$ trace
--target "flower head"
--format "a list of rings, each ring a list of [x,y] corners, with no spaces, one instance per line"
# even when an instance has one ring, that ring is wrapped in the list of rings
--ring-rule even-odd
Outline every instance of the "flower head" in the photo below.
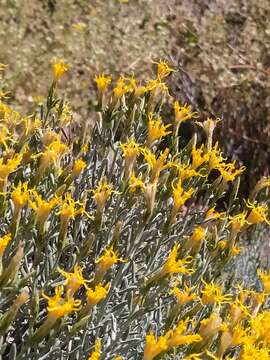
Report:
[[[169,255],[165,263],[160,271],[160,276],[158,277],[163,277],[167,275],[180,273],[178,274],[186,274],[191,275],[194,271],[194,269],[187,267],[192,261],[194,259],[190,256],[183,259],[179,259],[179,250],[180,246],[179,245],[175,245]]]
[[[204,145],[202,144],[200,148],[197,149],[195,146],[196,145],[193,145],[192,152],[192,166],[195,170],[201,166],[204,163],[209,160],[209,153],[204,153]]]
[[[74,268],[74,271],[69,273],[59,268],[58,269],[59,273],[66,279],[65,281],[65,285],[72,295],[73,294],[83,285],[84,285],[85,287],[88,281],[83,278],[82,271],[83,271],[81,267],[77,264],[76,264]]]
[[[177,179],[179,180],[175,183],[172,183],[173,194],[173,198],[174,208],[176,212],[179,210],[181,206],[183,206],[188,199],[191,198],[192,194],[194,193],[194,189],[193,188],[189,188],[188,192],[187,190],[186,192],[182,186],[182,182],[181,179]]]
[[[52,297],[46,296],[48,295],[43,294],[43,296],[48,302],[48,313],[50,318],[56,319],[60,318],[75,311],[79,311],[81,307],[81,300],[75,300],[72,295],[70,291],[68,291],[65,298],[62,297],[63,293],[63,288],[62,286],[58,286],[55,290],[55,295]]]
[[[71,175],[73,179],[77,178],[85,167],[86,167],[86,163],[81,159],[76,159],[78,160],[75,160],[72,171]]]
[[[89,360],[98,360],[100,359],[101,351],[101,340],[99,339],[95,341],[95,346],[94,351],[93,351],[88,359]]]
[[[158,140],[163,137],[171,133],[171,131],[166,130],[171,127],[171,124],[165,125],[162,122],[161,118],[158,115],[155,119],[153,116],[153,114],[151,111],[148,115],[148,136],[147,143],[150,147],[152,145],[154,141]]]
[[[53,75],[55,80],[56,81],[60,79],[68,70],[69,69],[69,65],[62,60],[60,59],[54,59],[52,66]]]
[[[164,151],[160,153],[159,157],[155,157],[157,156],[147,148],[142,148],[141,151],[147,163],[149,168],[151,171],[151,179],[153,180],[159,178],[160,172],[171,167],[171,163],[169,162],[165,163],[167,157],[169,153],[169,149],[168,148],[164,150]]]
[[[12,237],[11,233],[9,233],[1,237],[0,238],[0,258],[4,253],[4,252],[7,246],[11,240]]]
[[[59,199],[56,197],[53,198],[48,201],[44,200],[37,192],[35,189],[34,189],[30,191],[30,193],[29,202],[30,206],[36,213],[37,218],[37,222],[42,226],[43,226],[53,208],[59,203]]]
[[[105,298],[108,292],[109,284],[109,283],[104,286],[103,286],[100,284],[96,285],[94,289],[91,288],[87,288],[86,297],[87,295],[87,301],[89,305],[94,306],[100,302],[101,300]]]
[[[202,304],[205,305],[217,303],[215,304],[221,304],[226,303],[231,301],[232,297],[229,293],[224,295],[222,294],[222,290],[220,286],[212,282],[210,283],[206,283],[202,278],[202,282],[204,283],[204,289],[200,291],[202,295],[201,300]]]
[[[157,356],[164,351],[166,351],[168,348],[167,341],[165,337],[164,336],[160,336],[156,341],[156,338],[152,332],[146,336],[146,343],[144,349],[144,355],[143,360],[152,360]]]
[[[190,287],[186,284],[184,284],[184,289],[182,290],[175,286],[172,290],[171,292],[177,299],[178,304],[181,305],[185,305],[185,304],[194,300],[198,298],[198,295],[193,292],[193,287]]]
[[[169,67],[168,62],[163,60],[159,60],[159,62],[154,62],[152,63],[157,64],[157,76],[159,80],[161,80],[166,77],[170,75],[171,73],[177,71],[172,68]]]
[[[167,344],[169,348],[169,349],[178,346],[190,344],[195,342],[199,342],[203,339],[200,335],[196,334],[186,334],[187,332],[187,328],[189,319],[187,318],[186,320],[182,320],[178,323],[177,327],[173,330],[169,330],[165,335],[167,339]]]
[[[248,222],[252,224],[257,224],[263,222],[268,223],[266,224],[270,225],[270,221],[267,219],[268,207],[266,204],[260,204],[256,205],[256,204],[249,201],[247,203],[247,207],[252,210],[251,211],[248,216],[247,219]]]
[[[111,82],[112,79],[111,76],[107,76],[103,74],[100,74],[95,76],[95,82],[97,86],[97,88],[100,93],[104,93],[108,87]]]
[[[95,189],[91,190],[91,191],[93,194],[93,198],[97,206],[97,212],[100,213],[102,212],[108,199],[109,199],[113,192],[114,194],[115,192],[111,184],[107,183],[106,179],[104,177],[99,183],[98,187]]]
[[[262,270],[258,269],[257,272],[263,285],[264,289],[264,290],[268,295],[270,292],[270,270],[267,272],[263,272]]]
[[[174,103],[175,121],[178,125],[179,124],[187,120],[194,118],[198,118],[199,116],[198,112],[192,112],[191,110],[191,106],[186,104],[185,103],[182,107],[178,101],[175,101]]]
[[[13,190],[11,193],[11,198],[15,208],[15,211],[23,208],[26,203],[28,202],[29,198],[28,184],[26,183],[21,183],[21,181],[20,180],[17,186],[14,186],[13,184]]]

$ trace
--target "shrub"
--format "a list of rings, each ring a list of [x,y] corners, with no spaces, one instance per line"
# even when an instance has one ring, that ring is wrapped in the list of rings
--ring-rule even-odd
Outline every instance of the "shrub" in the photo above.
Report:
[[[142,84],[133,77],[120,77],[112,88],[112,77],[104,75],[96,75],[97,95],[96,114],[89,123],[75,125],[69,103],[58,95],[58,85],[68,68],[67,64],[59,60],[53,63],[53,79],[46,101],[31,116],[23,116],[8,105],[2,92],[0,105],[1,147],[0,170],[0,200],[1,222],[0,238],[1,272],[0,276],[2,356],[11,359],[141,359],[148,360],[164,358],[206,359],[217,358],[268,359],[270,313],[267,309],[267,298],[270,291],[270,273],[258,271],[261,282],[259,288],[246,289],[232,282],[232,276],[224,271],[226,265],[232,270],[235,257],[239,254],[238,238],[245,230],[269,221],[267,204],[255,200],[269,185],[269,179],[261,179],[248,201],[240,201],[237,196],[240,175],[245,169],[225,160],[217,144],[213,144],[212,137],[217,120],[209,119],[199,123],[206,133],[207,143],[198,144],[196,133],[184,147],[181,141],[182,123],[200,117],[188,106],[172,100],[164,79],[174,70],[161,60],[157,65],[157,77]],[[174,111],[163,123],[162,117],[170,106]]]

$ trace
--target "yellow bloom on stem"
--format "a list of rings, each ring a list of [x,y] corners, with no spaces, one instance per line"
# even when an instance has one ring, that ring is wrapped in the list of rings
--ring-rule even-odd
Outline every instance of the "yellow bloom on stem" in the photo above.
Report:
[[[9,233],[1,237],[0,238],[0,258],[4,253],[4,252],[7,246],[11,240],[12,237],[11,233]]]
[[[165,125],[163,124],[160,116],[155,117],[154,119],[153,114],[151,111],[148,115],[148,132],[147,145],[150,146],[152,145],[154,141],[158,140],[163,137],[171,133],[172,132],[167,130],[171,125],[172,124]]]
[[[95,189],[91,190],[91,191],[93,194],[93,198],[97,206],[97,213],[100,214],[102,213],[107,201],[113,193],[117,192],[113,190],[113,186],[107,182],[105,178],[103,178],[99,183],[98,187]]]
[[[168,88],[166,84],[162,82],[158,79],[150,79],[147,83],[147,90],[151,92],[152,94],[156,95],[156,93],[159,93],[167,95],[169,94],[168,92]]]
[[[95,341],[95,346],[94,351],[93,351],[88,359],[89,360],[98,360],[100,359],[101,351],[101,340],[99,339]]]
[[[214,147],[210,150],[208,151],[209,161],[209,168],[210,170],[214,169],[218,169],[223,166],[224,160],[225,160],[222,155],[220,150],[218,147],[218,143],[216,143]]]
[[[112,247],[107,248],[109,249],[105,249],[103,253],[95,262],[97,264],[95,270],[95,278],[94,280],[95,284],[96,284],[102,281],[104,276],[111,267],[115,264],[119,262],[123,262],[126,261],[118,257],[118,255],[116,251],[114,251]]]
[[[175,101],[174,103],[175,121],[178,125],[185,121],[193,118],[197,118],[199,117],[199,113],[197,112],[192,112],[191,110],[191,106],[186,104],[182,105],[180,105],[178,101]]]
[[[126,80],[125,78],[121,76],[117,81],[115,88],[114,87],[113,92],[115,99],[118,99],[125,95],[128,91],[129,93],[130,87],[126,84]]]
[[[130,177],[129,180],[129,188],[131,192],[135,192],[137,188],[144,189],[145,187],[145,185],[142,179],[141,178],[136,176],[134,172],[132,172]]]
[[[166,77],[170,75],[171,73],[177,71],[172,68],[169,67],[168,62],[163,60],[159,60],[159,62],[154,62],[152,63],[157,64],[157,76],[159,80],[161,80]]]
[[[231,225],[231,227],[234,235],[238,233],[243,229],[245,225],[248,225],[248,221],[246,220],[247,212],[243,212],[233,216],[229,216],[229,223],[227,224]]]
[[[194,300],[198,298],[197,294],[196,294],[192,292],[194,288],[192,287],[190,287],[186,284],[184,284],[184,289],[182,290],[175,286],[172,290],[171,292],[177,299],[178,304],[181,305],[185,305],[185,304]]]
[[[54,165],[56,167],[62,156],[69,151],[69,150],[68,146],[58,140],[55,140],[46,147],[44,151],[36,155],[33,155],[33,158],[40,157],[39,166],[37,172],[37,179],[41,178],[45,171],[50,165]]]
[[[169,349],[170,349],[177,346],[186,345],[196,342],[200,342],[202,339],[201,335],[195,334],[186,334],[189,319],[188,318],[185,320],[181,320],[177,326],[174,330],[170,330],[164,335],[167,339],[167,344]]]
[[[176,167],[176,168],[178,172],[178,176],[181,180],[183,182],[187,179],[197,176],[201,176],[198,172],[189,165],[187,164],[183,164],[173,163],[173,166]]]
[[[202,298],[201,296],[201,301],[203,305],[214,304],[218,304],[218,305],[226,303],[230,303],[232,299],[232,295],[228,294],[222,295],[222,290],[220,286],[212,282],[210,283],[206,283],[202,278],[202,281],[204,285],[204,289],[202,291],[201,289]]]
[[[223,180],[226,182],[230,182],[235,180],[236,177],[245,171],[245,167],[243,165],[240,169],[236,169],[235,166],[236,161],[232,162],[234,163],[223,163],[216,167],[219,171]]]
[[[220,331],[222,323],[222,320],[218,313],[214,312],[209,316],[209,317],[202,320],[201,321],[199,330],[199,334],[203,339],[205,343],[211,341],[214,336]]]
[[[71,176],[73,179],[77,178],[85,167],[87,166],[85,162],[81,159],[76,159],[78,160],[75,160],[72,170]]]
[[[13,190],[11,193],[11,198],[14,205],[15,210],[15,214],[16,213],[25,206],[29,199],[29,195],[28,184],[26,183],[21,183],[21,181],[20,180],[17,186],[14,186],[13,184]]]
[[[197,149],[195,145],[193,145],[192,152],[192,166],[195,170],[198,168],[204,163],[209,160],[209,153],[204,153],[204,144],[202,144],[200,148]]]
[[[239,359],[242,360],[269,360],[269,348],[265,347],[257,346],[255,345],[250,342],[244,344],[242,350],[241,350]]]
[[[22,158],[22,154],[15,154],[12,159],[8,159],[5,164],[2,157],[1,159],[0,157],[0,191],[3,191],[8,177],[11,173],[15,171],[21,162]]]
[[[105,298],[108,292],[109,287],[109,283],[104,286],[103,286],[100,284],[96,285],[94,289],[90,288],[87,287],[87,291],[86,293],[87,299],[87,303],[92,307],[99,303],[99,302]]]
[[[127,79],[129,82],[128,86],[130,91],[134,91],[135,96],[139,97],[145,94],[148,90],[146,86],[138,86],[135,78],[133,76]]]
[[[154,332],[152,332],[147,335],[146,336],[146,343],[144,349],[144,353],[143,360],[152,360],[157,356],[168,349],[167,340],[164,336],[160,336],[157,340],[153,333]]]
[[[95,76],[95,82],[97,86],[97,88],[100,93],[104,93],[108,87],[112,80],[111,76],[107,76],[103,74],[100,74]]]
[[[61,227],[62,230],[65,231],[67,227],[68,223],[70,219],[74,219],[75,217],[76,216],[85,212],[84,208],[84,204],[83,204],[78,201],[76,201],[72,198],[70,193],[67,193],[62,201],[62,202],[60,206],[60,211],[56,214],[60,215]]]
[[[122,151],[123,155],[123,156],[125,159],[125,179],[128,179],[130,176],[134,166],[134,164],[139,153],[140,153],[140,149],[138,144],[133,140],[135,139],[130,139],[132,140],[129,140],[125,143],[120,144],[120,147]]]
[[[58,267],[58,272],[66,279],[65,282],[65,287],[66,285],[68,292],[69,290],[71,294],[74,294],[82,285],[86,287],[86,285],[88,281],[84,279],[83,274],[82,275],[83,270],[77,263],[74,268],[74,271],[69,273],[59,268]]]
[[[257,272],[263,285],[264,289],[264,290],[267,294],[270,293],[270,270],[267,272],[263,272],[262,270],[258,269]]]
[[[252,331],[255,335],[255,338],[265,346],[268,347],[270,346],[270,311],[266,310],[258,314],[257,316],[250,319],[250,324]]]
[[[188,268],[187,266],[192,262],[193,258],[189,256],[183,259],[179,259],[179,251],[180,245],[175,245],[169,255],[161,270],[154,276],[154,280],[158,280],[168,275],[175,274],[185,274],[189,275],[195,272],[193,268]]]
[[[191,250],[196,253],[200,250],[202,243],[202,242],[205,237],[207,230],[207,229],[201,226],[196,226],[191,236],[189,237],[184,246],[186,250]]]
[[[81,307],[81,300],[75,300],[72,295],[70,291],[68,291],[65,298],[62,297],[63,293],[63,288],[62,286],[58,286],[55,290],[55,294],[52,298],[48,296],[43,293],[43,297],[48,301],[48,305],[47,309],[48,311],[48,317],[55,320],[62,317],[75,311],[79,311]]]
[[[237,295],[236,299],[229,304],[229,308],[230,322],[230,327],[232,328],[243,319],[244,319],[250,316],[250,312],[248,308],[245,304],[245,302],[249,295],[247,291],[243,290],[240,286],[238,286],[239,292]]]
[[[37,193],[37,191],[33,189],[33,190],[29,191],[32,196],[32,200],[30,196],[29,201],[30,206],[36,213],[38,225],[43,226],[53,208],[59,203],[59,199],[55,197],[48,201],[43,200],[41,196]]]
[[[151,171],[151,180],[155,180],[155,179],[159,178],[160,172],[163,170],[170,168],[173,165],[169,162],[165,163],[165,161],[169,153],[169,149],[167,148],[162,152],[160,153],[159,157],[155,157],[157,156],[147,148],[142,148],[141,151],[147,163],[149,168]]]
[[[211,208],[207,211],[205,218],[207,220],[221,219],[224,220],[225,218],[225,213],[223,212],[218,212],[215,210],[215,206]]]
[[[69,65],[62,60],[60,59],[55,59],[53,60],[52,69],[55,82],[56,81],[60,79],[68,70],[69,69]]]
[[[269,210],[267,205],[265,204],[260,204],[256,205],[256,203],[253,203],[249,201],[247,203],[247,207],[252,210],[251,211],[248,216],[247,219],[247,221],[251,224],[257,224],[263,222],[268,223],[266,224],[270,225],[270,221],[267,218],[267,214]]]
[[[192,188],[191,187],[188,191],[184,191],[184,189],[182,186],[182,182],[179,178],[175,185],[174,182],[172,183],[173,195],[173,213],[177,213],[178,211],[192,195],[194,193],[194,189]]]

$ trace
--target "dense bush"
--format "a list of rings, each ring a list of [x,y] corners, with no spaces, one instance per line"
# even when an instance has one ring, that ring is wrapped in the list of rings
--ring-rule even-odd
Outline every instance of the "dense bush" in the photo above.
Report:
[[[5,94],[1,93],[0,111],[1,143],[0,174],[0,200],[1,308],[0,331],[2,344],[1,355],[8,359],[156,359],[269,359],[270,313],[267,306],[267,300],[270,289],[270,272],[258,271],[258,287],[245,289],[233,281],[234,260],[240,252],[238,238],[245,231],[269,222],[267,202],[257,201],[269,184],[269,179],[263,178],[246,201],[237,199],[240,177],[245,169],[225,160],[217,143],[213,143],[213,132],[218,119],[199,120],[199,114],[190,107],[172,99],[164,79],[173,71],[164,61],[157,62],[157,77],[142,83],[133,77],[119,77],[114,86],[111,76],[96,75],[97,97],[96,110],[90,122],[75,124],[67,100],[58,96],[58,85],[68,68],[64,61],[56,60],[53,64],[53,80],[46,100],[32,115],[24,116],[9,106]],[[199,143],[195,132],[187,144],[182,145],[181,137],[182,123],[195,120],[205,131],[206,143]],[[161,117],[169,113],[168,108],[172,109],[173,116]],[[225,267],[229,267],[231,273],[225,272]]]

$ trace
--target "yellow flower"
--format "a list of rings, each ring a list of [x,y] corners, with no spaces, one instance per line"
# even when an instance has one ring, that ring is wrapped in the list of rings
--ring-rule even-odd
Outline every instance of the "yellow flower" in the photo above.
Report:
[[[120,144],[120,147],[122,151],[123,155],[123,156],[125,159],[125,179],[128,179],[130,176],[133,169],[136,158],[138,155],[140,151],[139,146],[134,140],[135,139],[130,139],[132,140],[129,140],[125,143]]]
[[[52,297],[46,296],[48,295],[43,294],[43,296],[48,302],[48,306],[47,308],[48,312],[48,316],[54,320],[62,317],[75,311],[79,311],[81,307],[81,300],[75,300],[72,295],[70,291],[68,291],[65,298],[62,297],[63,293],[63,288],[62,286],[58,286],[55,290],[55,295]]]
[[[97,88],[100,93],[104,93],[108,87],[111,82],[112,79],[111,76],[107,76],[103,74],[100,74],[95,76],[95,80],[97,87]]]
[[[7,246],[11,240],[12,236],[11,237],[11,233],[9,233],[1,237],[0,238],[0,258],[3,255],[5,250]]]
[[[201,166],[204,163],[209,160],[209,153],[204,153],[203,155],[204,149],[204,145],[202,144],[200,148],[196,149],[195,145],[193,145],[192,152],[192,166],[195,170]]]
[[[72,171],[71,175],[73,179],[77,178],[85,167],[86,167],[86,163],[81,159],[76,159],[78,160],[75,160]]]
[[[130,91],[134,91],[135,96],[140,97],[145,94],[148,90],[146,86],[138,86],[135,78],[133,76],[127,79],[129,82],[128,86]]]
[[[158,279],[171,274],[178,274],[176,273],[189,275],[193,273],[195,272],[192,268],[188,268],[187,265],[188,265],[192,262],[193,258],[189,256],[183,259],[179,259],[179,251],[180,245],[175,245],[169,255],[165,263],[160,271],[157,275]]]
[[[191,250],[196,253],[200,250],[202,244],[202,240],[205,238],[206,232],[207,230],[201,226],[197,226],[194,230],[191,236],[189,237],[184,245],[185,249],[190,250]]]
[[[249,201],[247,203],[247,207],[251,209],[251,211],[248,216],[247,219],[248,222],[252,224],[256,224],[258,223],[265,222],[269,225],[270,225],[270,221],[267,219],[268,207],[266,204],[262,204],[256,205],[256,204]]]
[[[88,288],[86,293],[87,299],[88,304],[92,307],[99,303],[101,300],[105,298],[108,292],[109,287],[109,283],[104,286],[103,286],[100,284],[96,285],[94,289]]]
[[[233,216],[229,216],[229,220],[230,220],[228,224],[231,225],[232,229],[232,231],[236,234],[242,230],[244,226],[248,224],[248,221],[246,220],[247,212],[243,212]]]
[[[255,333],[255,337],[261,342],[262,342],[264,346],[270,346],[270,311],[266,310],[257,315],[257,316],[250,319],[250,324],[252,331],[252,333]]]
[[[68,152],[69,148],[65,144],[60,142],[59,140],[55,140],[47,146],[46,145],[45,151],[38,154],[32,156],[33,158],[40,157],[39,168],[38,166],[37,177],[39,178],[43,175],[44,171],[51,165],[57,166],[57,164],[60,160],[63,155]]]
[[[43,200],[41,196],[37,193],[38,192],[34,189],[30,191],[30,193],[33,197],[33,201],[30,197],[29,201],[30,207],[36,212],[37,218],[37,222],[41,225],[39,226],[43,226],[53,208],[59,203],[59,199],[55,197],[48,201]]]
[[[192,293],[193,289],[193,287],[190,287],[186,284],[184,284],[184,290],[181,291],[178,287],[175,286],[172,290],[171,292],[177,299],[179,305],[185,305],[185,304],[194,300],[198,298],[198,296],[194,293]]]
[[[85,280],[82,274],[82,269],[77,263],[74,268],[74,272],[69,273],[59,268],[58,267],[58,272],[66,279],[65,282],[65,287],[66,285],[68,292],[69,290],[71,294],[74,294],[82,285],[86,286],[87,280]]]
[[[154,62],[152,63],[157,64],[157,76],[159,80],[161,80],[166,77],[169,76],[172,72],[176,72],[175,71],[174,69],[169,67],[168,62],[163,60],[159,60],[159,62]]]
[[[136,176],[134,172],[132,172],[129,180],[129,187],[131,192],[135,192],[137,188],[145,189],[145,185],[141,178],[137,177]]]
[[[204,283],[204,289],[200,291],[202,295],[201,300],[202,304],[205,305],[217,303],[218,304],[229,303],[232,299],[232,295],[228,294],[223,295],[221,287],[216,284],[215,285],[212,281],[211,283],[206,283],[202,278],[202,282]]]
[[[13,190],[11,193],[11,198],[15,208],[15,212],[16,212],[23,208],[26,203],[28,202],[29,198],[28,184],[26,183],[21,183],[21,181],[20,180],[17,186],[14,186],[13,184]]]
[[[237,176],[244,172],[245,168],[243,165],[240,169],[236,169],[235,166],[236,161],[232,162],[234,163],[223,163],[219,165],[216,167],[219,171],[221,175],[221,176],[225,182],[229,182],[234,181]]]
[[[112,247],[107,248],[109,249],[105,249],[103,253],[95,262],[97,265],[95,269],[95,284],[102,281],[103,278],[107,271],[115,264],[119,262],[124,262],[126,261],[120,258],[119,258],[116,251],[114,251]]]
[[[94,351],[93,351],[88,359],[89,360],[98,360],[100,359],[101,351],[101,340],[99,339],[95,341],[95,347]]]
[[[188,199],[191,198],[192,194],[194,193],[194,189],[192,188],[191,187],[188,191],[184,191],[183,186],[182,188],[182,183],[181,179],[177,179],[179,180],[175,183],[177,184],[172,183],[173,194],[174,210],[177,213],[181,206],[183,206]]]
[[[218,313],[214,312],[207,318],[202,320],[200,324],[199,333],[199,335],[203,338],[204,342],[208,342],[209,341],[220,331],[222,323],[222,320]]]
[[[168,349],[167,341],[165,337],[164,336],[160,336],[156,341],[156,339],[153,333],[151,331],[146,337],[146,343],[144,349],[144,353],[143,360],[152,360],[157,356]]]
[[[267,272],[263,272],[262,270],[258,269],[257,272],[259,276],[261,281],[263,284],[264,290],[266,293],[270,293],[270,270]]]
[[[242,350],[241,350],[239,359],[242,360],[269,360],[269,348],[262,347],[258,347],[255,345],[249,342],[249,343],[244,344]]]
[[[223,157],[219,148],[218,147],[218,143],[216,143],[214,147],[209,151],[208,150],[209,162],[209,168],[210,170],[214,169],[218,169],[224,165],[223,163],[225,159]]]
[[[111,184],[108,184],[105,178],[103,178],[99,183],[98,187],[95,189],[91,190],[91,191],[93,194],[93,199],[94,199],[97,206],[97,211],[99,214],[102,213],[103,210],[107,201],[113,193],[115,193]]]
[[[162,82],[158,79],[150,79],[147,83],[147,87],[146,85],[147,90],[151,92],[152,94],[156,95],[156,93],[159,93],[167,95],[169,94],[168,92],[168,88],[166,84]]]
[[[0,158],[0,181],[1,181],[5,182],[10,174],[15,171],[21,162],[22,158],[22,154],[15,154],[12,159],[8,159],[6,163],[3,163],[3,158]]]
[[[52,68],[53,74],[55,81],[59,80],[68,70],[69,69],[69,65],[62,60],[60,59],[54,59],[53,61]]]
[[[218,212],[215,210],[215,206],[211,208],[207,211],[205,218],[207,220],[220,219],[224,220],[225,218],[225,213],[223,212]]]
[[[113,93],[116,99],[118,99],[120,98],[127,93],[130,89],[130,87],[126,84],[126,80],[125,78],[121,76],[117,81],[115,88],[113,89]]]
[[[73,200],[70,193],[67,193],[62,201],[62,203],[60,207],[60,211],[56,214],[60,215],[61,227],[64,229],[62,230],[66,229],[68,223],[70,219],[74,219],[74,217],[85,212],[84,208],[84,204],[81,204],[80,202]]]
[[[200,117],[198,112],[191,112],[191,106],[186,104],[185,103],[182,107],[177,100],[174,103],[175,121],[178,125],[179,124],[189,119],[196,118]]]
[[[164,335],[167,339],[167,344],[169,349],[177,346],[186,345],[196,342],[200,342],[202,339],[201,335],[195,334],[186,334],[187,330],[188,322],[188,318],[185,320],[181,320],[177,326],[174,330],[170,330]]]
[[[167,169],[172,166],[170,162],[165,163],[165,161],[169,153],[169,149],[168,148],[164,150],[164,151],[160,153],[159,157],[155,157],[157,156],[147,148],[144,148],[140,150],[144,157],[147,162],[149,169],[151,169],[151,179],[153,180],[158,178],[159,176],[161,171]]]
[[[231,318],[230,325],[232,329],[239,321],[240,321],[245,318],[250,316],[250,313],[248,308],[245,304],[245,300],[247,299],[248,295],[248,293],[239,286],[238,285],[239,292],[236,299],[232,302],[229,304],[229,308],[230,320]]]
[[[161,117],[157,116],[156,118],[153,117],[153,113],[151,111],[148,115],[148,137],[147,142],[148,146],[151,146],[155,140],[158,140],[163,137],[171,133],[171,131],[166,130],[171,126],[171,124],[165,125],[162,122]]]
[[[183,182],[187,179],[197,176],[201,176],[198,172],[189,165],[187,164],[183,164],[173,163],[173,166],[175,166],[178,172],[178,175],[182,182]]]

